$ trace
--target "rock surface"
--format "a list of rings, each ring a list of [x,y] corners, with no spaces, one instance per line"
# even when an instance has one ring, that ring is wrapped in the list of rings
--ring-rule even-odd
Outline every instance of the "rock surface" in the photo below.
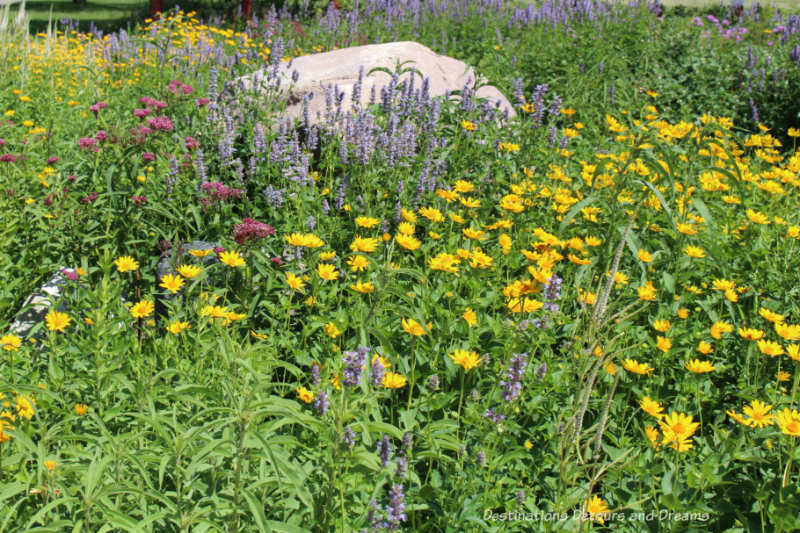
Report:
[[[310,124],[319,123],[331,117],[325,114],[337,106],[342,113],[356,108],[364,108],[372,102],[382,102],[382,92],[392,83],[392,75],[378,68],[394,72],[407,70],[395,80],[393,96],[400,97],[405,82],[412,90],[422,92],[427,90],[429,96],[434,97],[461,91],[467,86],[469,90],[474,89],[476,78],[474,70],[462,61],[438,54],[417,42],[395,42],[353,47],[295,58],[292,62],[282,62],[276,71],[268,68],[237,79],[229,86],[239,90],[260,92],[274,91],[277,83],[279,92],[289,99],[282,117],[292,119],[302,117],[304,102],[308,100]],[[506,97],[494,86],[484,85],[472,93],[474,97],[487,100],[492,107],[497,106],[500,112],[507,111],[510,118],[516,116],[513,107]]]

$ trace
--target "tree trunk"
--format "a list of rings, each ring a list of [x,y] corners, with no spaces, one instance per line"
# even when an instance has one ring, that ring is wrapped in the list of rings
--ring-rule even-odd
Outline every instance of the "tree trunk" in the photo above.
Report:
[[[243,19],[249,19],[251,15],[252,11],[252,0],[241,0],[241,11]]]
[[[151,18],[157,18],[159,13],[163,10],[163,0],[150,0],[149,5],[149,12]]]

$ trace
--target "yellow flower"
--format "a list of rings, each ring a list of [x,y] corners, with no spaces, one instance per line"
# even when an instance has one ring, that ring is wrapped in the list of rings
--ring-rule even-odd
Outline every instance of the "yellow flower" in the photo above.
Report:
[[[154,302],[145,300],[135,303],[130,309],[130,314],[135,318],[139,319],[147,317],[154,312]]]
[[[783,371],[779,371],[777,374],[777,381],[781,382],[785,382],[790,380],[791,376],[792,375],[787,372]]]
[[[461,317],[468,323],[469,327],[474,327],[477,323],[477,316],[471,308],[467,308]]]
[[[671,327],[671,323],[667,320],[663,319],[658,319],[653,324],[653,328],[657,331],[664,333]]]
[[[527,450],[531,450],[533,447],[533,445],[531,441],[530,440],[526,440],[524,444],[524,446],[526,449]]]
[[[712,362],[704,360],[695,359],[688,361],[685,365],[686,369],[692,372],[697,374],[704,373],[708,373],[714,371],[715,369]]]
[[[739,328],[737,331],[740,336],[746,340],[755,341],[762,339],[764,335],[764,332],[760,330],[752,328]]]
[[[385,388],[396,389],[402,388],[406,385],[407,381],[405,377],[398,373],[386,372],[383,377],[382,384]]]
[[[768,413],[772,409],[772,405],[768,405],[758,400],[753,400],[750,405],[743,408],[743,414],[749,417],[746,421],[746,423],[749,427],[762,428],[773,423],[772,421],[773,415]]]
[[[357,226],[365,228],[371,228],[376,226],[379,224],[379,220],[376,218],[361,216],[355,217],[355,222]]]
[[[786,347],[786,353],[791,359],[796,361],[800,361],[800,345],[792,344]]]
[[[778,343],[773,341],[763,340],[757,341],[759,349],[763,354],[772,356],[774,357],[779,356],[784,354],[784,350],[782,346]]]
[[[480,199],[475,199],[471,197],[463,197],[458,200],[461,204],[468,208],[476,208],[480,207],[481,203]]]
[[[427,326],[427,330],[420,324],[412,318],[407,319],[402,317],[401,323],[403,330],[407,333],[413,336],[423,336],[427,334],[432,328],[432,323],[428,322]]]
[[[401,211],[402,218],[407,222],[413,224],[417,223],[417,217],[415,213],[411,210],[405,209],[407,208],[402,208]]]
[[[136,271],[139,267],[139,263],[133,258],[129,256],[122,256],[117,258],[114,262],[119,272],[122,273],[129,271]]]
[[[88,410],[88,405],[79,403],[76,403],[74,407],[74,412],[79,416],[83,416]]]
[[[396,242],[402,247],[409,250],[415,250],[421,246],[421,242],[413,236],[404,234],[396,234],[395,238]]]
[[[314,393],[305,388],[301,386],[296,389],[297,397],[302,401],[306,403],[311,403],[314,399]]]
[[[302,292],[305,286],[305,282],[301,278],[290,272],[286,272],[286,281],[290,288],[297,291]]]
[[[319,277],[325,280],[332,281],[336,280],[339,276],[339,272],[335,269],[334,265],[321,263],[317,265],[317,272]]]
[[[528,313],[537,311],[543,308],[544,303],[538,300],[526,297],[518,298],[515,297],[510,299],[507,304],[507,308],[514,313]]]
[[[467,131],[473,131],[476,129],[476,125],[474,123],[467,120],[463,120],[460,124],[463,129]]]
[[[751,209],[746,209],[746,215],[749,220],[755,224],[766,225],[770,224],[770,218],[766,214],[755,211]]]
[[[259,333],[253,330],[250,330],[250,333],[253,338],[260,340],[264,340],[270,337],[268,335]]]
[[[649,396],[644,396],[639,404],[642,409],[647,413],[654,417],[658,418],[662,417],[663,408],[660,402],[655,401],[648,397]]]
[[[397,230],[399,234],[406,235],[413,235],[415,231],[415,225],[407,222],[403,222],[398,225]]]
[[[588,499],[584,502],[585,512],[588,516],[589,521],[590,520],[598,521],[601,525],[605,523],[604,516],[609,514],[609,509],[606,503],[597,495],[593,495],[591,499]]]
[[[214,319],[219,318],[227,320],[228,311],[227,307],[223,306],[215,306],[207,305],[202,308],[199,313],[201,316],[205,316],[209,318]]]
[[[347,263],[350,267],[352,271],[357,272],[363,271],[365,269],[369,266],[369,261],[366,256],[360,255],[354,255],[347,258]]]
[[[224,251],[219,254],[220,261],[230,267],[241,267],[246,265],[245,260],[241,257],[239,253],[235,251]]]
[[[161,278],[161,282],[159,286],[166,289],[174,294],[178,292],[183,286],[185,281],[180,275],[174,276],[171,274],[167,274]]]
[[[655,369],[651,367],[646,363],[641,363],[635,360],[627,358],[623,362],[623,368],[628,371],[641,375],[647,375]]]
[[[475,187],[471,182],[464,180],[456,180],[454,186],[454,190],[459,193],[468,193],[474,191]]]
[[[657,428],[653,426],[647,426],[645,429],[645,433],[647,437],[654,449],[658,450],[661,445],[659,441],[660,434]]]
[[[43,463],[45,467],[46,467],[48,471],[52,471],[56,468],[58,464],[56,461],[50,460],[45,460]]]
[[[353,251],[368,253],[373,252],[377,249],[379,243],[378,239],[374,238],[367,238],[356,236],[349,248]]]
[[[15,335],[10,334],[0,337],[0,346],[2,346],[5,351],[17,351],[21,344],[21,338]]]
[[[200,266],[192,265],[181,265],[177,270],[180,275],[187,279],[192,279],[196,277],[201,274],[203,270]]]
[[[58,331],[63,333],[65,329],[71,322],[71,318],[65,313],[53,310],[49,311],[45,317],[46,327],[51,331]]]
[[[665,337],[661,336],[657,336],[657,345],[658,349],[665,353],[671,349],[672,345],[671,340]]]
[[[470,352],[466,350],[458,349],[454,353],[449,355],[453,362],[468,371],[479,366],[481,362],[480,356],[474,351]]]
[[[686,451],[692,448],[691,438],[699,426],[699,423],[693,421],[693,416],[680,413],[673,412],[663,417],[659,424],[663,434],[663,444],[671,444],[673,448],[681,452]]]
[[[512,244],[512,240],[510,236],[506,234],[501,234],[498,239],[498,241],[502,249],[502,254],[507,255],[511,250]]]
[[[190,328],[190,323],[181,321],[176,321],[166,326],[166,330],[174,335],[177,335]]]
[[[722,334],[729,333],[733,331],[733,326],[729,323],[722,321],[718,321],[713,324],[710,330],[710,333],[713,338],[718,340],[721,339]]]
[[[442,252],[429,260],[429,267],[433,270],[437,270],[452,273],[457,273],[459,269],[457,265],[460,261],[459,257],[455,255]]]
[[[743,415],[736,412],[732,410],[727,410],[726,413],[727,414],[734,420],[740,424],[743,425],[747,426],[748,424],[746,420],[744,419]]]
[[[370,282],[361,283],[361,281],[357,281],[355,285],[351,285],[351,289],[355,290],[355,291],[360,293],[365,294],[373,293],[375,289],[374,285]]]
[[[656,300],[658,295],[657,291],[652,282],[648,281],[645,284],[638,288],[637,287],[637,292],[641,300],[646,301],[652,301]]]
[[[777,323],[774,326],[776,333],[782,338],[787,341],[796,341],[800,340],[800,325],[793,324]]]
[[[783,434],[789,435],[795,437],[800,437],[800,412],[793,409],[786,408],[776,414],[775,419]]]
[[[423,207],[418,210],[420,215],[424,217],[433,222],[443,222],[444,218],[442,214],[438,209],[430,207]]]
[[[477,230],[472,228],[465,228],[461,231],[467,238],[474,239],[481,239],[485,234],[485,232],[481,230]]]
[[[339,336],[341,332],[333,322],[328,322],[324,328],[326,333],[329,337],[334,339]]]
[[[706,257],[705,251],[701,248],[694,246],[688,246],[683,250],[689,257],[696,258],[702,258]]]
[[[707,355],[713,353],[713,349],[711,345],[711,344],[706,341],[700,341],[696,349],[702,354]]]
[[[21,395],[16,397],[16,403],[15,407],[17,415],[24,419],[29,420],[35,415],[34,403],[32,399]]]
[[[191,249],[188,253],[195,257],[200,258],[202,258],[212,254],[214,250],[210,249]]]
[[[689,310],[686,308],[679,308],[677,312],[678,317],[682,319],[684,319],[688,318],[689,314]]]
[[[650,263],[652,260],[652,255],[648,251],[642,249],[638,250],[637,255],[640,260],[645,263]]]
[[[785,321],[785,315],[782,315],[765,308],[760,308],[759,311],[760,316],[766,320],[776,324]]]

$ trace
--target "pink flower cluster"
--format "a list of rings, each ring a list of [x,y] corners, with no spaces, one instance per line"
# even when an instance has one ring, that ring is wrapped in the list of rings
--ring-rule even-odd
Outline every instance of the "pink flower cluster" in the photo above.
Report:
[[[233,234],[233,238],[236,243],[242,245],[249,241],[256,241],[275,234],[275,229],[269,225],[255,220],[251,218],[245,218],[241,223],[235,226]]]
[[[200,199],[201,205],[206,208],[218,201],[236,200],[241,199],[243,193],[242,189],[228,187],[219,182],[210,182],[202,185],[201,190],[205,191],[208,196]]]
[[[192,94],[194,90],[193,86],[184,84],[177,80],[171,80],[168,86],[168,90],[173,94],[177,95],[182,93],[187,95]]]
[[[0,162],[9,162],[13,163],[17,161],[17,157],[12,154],[8,153],[6,154],[0,155]]]
[[[743,38],[748,32],[747,28],[735,26],[729,27],[730,23],[726,18],[721,21],[709,13],[706,18],[717,30],[718,34],[725,39],[735,38],[736,42],[741,42]],[[704,27],[705,25],[704,21],[699,17],[694,17],[691,22],[698,27]],[[707,30],[701,34],[701,38],[709,38],[713,30]]]
[[[79,148],[86,150],[90,150],[94,152],[99,152],[99,147],[95,145],[97,145],[98,141],[96,138],[88,137],[81,137],[78,142]]]
[[[185,139],[185,145],[187,150],[192,151],[195,149],[199,147],[199,143],[197,140],[190,136],[186,136]]]
[[[147,198],[144,196],[131,195],[131,199],[137,207],[141,207],[143,205],[147,203]]]
[[[173,131],[174,127],[169,117],[165,116],[158,116],[147,119],[146,124],[154,130],[169,131]]]
[[[101,110],[107,107],[106,103],[101,101],[94,104],[89,107],[90,111],[91,111],[97,116],[100,110]]]

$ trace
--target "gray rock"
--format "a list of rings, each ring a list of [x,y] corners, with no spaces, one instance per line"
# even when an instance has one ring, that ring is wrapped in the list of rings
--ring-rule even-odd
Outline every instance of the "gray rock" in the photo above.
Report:
[[[10,327],[10,333],[24,338],[29,336],[30,332],[36,324],[44,322],[45,317],[52,307],[61,297],[63,289],[68,281],[65,275],[77,275],[73,269],[62,267],[55,272],[46,283],[41,286],[39,290],[29,295]],[[62,303],[57,309],[62,312],[66,311],[66,307]]]

